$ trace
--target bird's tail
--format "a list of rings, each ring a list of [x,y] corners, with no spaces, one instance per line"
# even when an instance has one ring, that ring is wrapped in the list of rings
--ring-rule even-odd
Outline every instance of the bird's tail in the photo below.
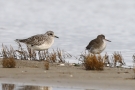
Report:
[[[20,39],[16,39],[15,42],[19,43],[20,41]]]
[[[26,39],[16,39],[15,42],[19,43],[20,42],[25,43]]]
[[[85,49],[87,50],[90,49],[89,44]]]

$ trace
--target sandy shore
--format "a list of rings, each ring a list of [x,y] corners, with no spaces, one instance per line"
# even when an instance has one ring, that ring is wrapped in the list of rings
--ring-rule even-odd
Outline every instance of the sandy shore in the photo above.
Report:
[[[81,88],[84,90],[134,90],[135,88],[135,79],[133,79],[134,74],[132,69],[118,68],[113,68],[105,67],[103,71],[86,71],[83,66],[72,66],[68,65],[64,66],[60,66],[56,64],[50,64],[50,68],[49,70],[45,70],[44,67],[44,63],[43,61],[39,62],[40,61],[33,61],[19,60],[18,59],[16,68],[2,68],[2,65],[0,65],[0,82],[3,83],[17,83],[29,85],[37,85],[50,86],[69,87]]]

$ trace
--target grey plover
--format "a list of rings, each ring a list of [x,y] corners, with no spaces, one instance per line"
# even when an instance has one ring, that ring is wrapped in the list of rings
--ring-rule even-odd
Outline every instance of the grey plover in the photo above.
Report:
[[[104,38],[106,37],[102,34],[100,35],[98,35],[96,39],[91,40],[89,44],[87,45],[86,50],[88,50],[90,53],[95,54],[100,54],[106,47],[106,41],[111,42],[111,41]]]
[[[44,34],[38,34],[30,37],[26,39],[16,39],[15,41],[24,43],[30,48],[33,50],[40,51],[46,50],[50,48],[54,42],[54,36],[56,38],[60,38],[56,36],[55,36],[53,31],[48,31]]]

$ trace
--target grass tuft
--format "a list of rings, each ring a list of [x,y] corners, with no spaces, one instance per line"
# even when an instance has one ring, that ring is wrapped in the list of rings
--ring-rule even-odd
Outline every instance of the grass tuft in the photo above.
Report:
[[[15,68],[16,64],[16,63],[13,57],[9,57],[11,58],[3,58],[2,63],[3,68]]]
[[[82,54],[80,58],[81,58],[83,63],[86,70],[103,70],[104,68],[103,69],[104,65],[101,55],[98,56],[91,54],[86,55],[88,54]]]
[[[119,52],[114,52],[112,57],[113,59],[114,66],[116,66],[117,63],[120,63],[120,66],[125,65],[125,64],[122,54]]]
[[[45,70],[49,70],[49,61],[45,60],[45,65],[44,63]]]

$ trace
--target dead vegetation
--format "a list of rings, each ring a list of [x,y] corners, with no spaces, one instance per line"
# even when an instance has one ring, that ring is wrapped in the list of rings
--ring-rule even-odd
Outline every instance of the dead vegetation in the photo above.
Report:
[[[105,67],[109,66],[107,65],[111,66],[111,63],[109,59],[109,55],[106,53],[103,57],[103,62]]]
[[[133,79],[135,79],[135,54],[132,56],[133,60],[133,70],[134,74]]]
[[[48,61],[50,63],[66,63],[66,58],[70,58],[73,56],[63,50],[57,48],[56,50],[52,49],[50,53],[48,50],[36,52],[31,52],[31,50],[27,47],[26,49],[22,48],[21,44],[19,42],[18,45],[18,50],[14,50],[12,46],[11,45],[8,49],[8,47],[2,44],[2,52],[0,53],[2,58],[3,58],[3,64],[6,65],[4,64],[8,62],[7,61],[11,60],[10,63],[12,62],[12,64],[14,59],[21,60],[33,60],[44,61]],[[121,53],[119,52],[114,52],[111,56],[111,57],[106,53],[102,58],[101,55],[97,55],[96,57],[96,55],[88,54],[85,53],[80,55],[80,59],[78,60],[82,59],[82,63],[83,63],[87,71],[88,70],[103,70],[103,66],[108,66],[108,64],[111,68],[113,64],[114,67],[116,67],[118,62],[119,64],[120,62],[120,66],[124,65],[125,63]],[[9,67],[16,67],[11,65],[10,65],[8,64]],[[6,67],[8,66],[4,66],[2,67]],[[135,59],[134,59],[134,63],[135,61]],[[45,67],[47,66],[45,65],[44,65]],[[135,57],[134,55],[133,58]],[[49,63],[48,66],[49,68]],[[13,65],[15,65],[14,63]],[[5,60],[5,63],[4,62]],[[15,64],[15,61],[14,62]]]
[[[15,68],[16,64],[16,63],[13,57],[8,57],[10,58],[3,58],[2,63],[3,68]]]
[[[115,68],[117,65],[117,63],[121,65],[118,66],[122,67],[120,66],[125,65],[125,63],[122,55],[121,52],[114,52],[112,56],[112,61],[114,65]]]
[[[15,68],[16,64],[15,60],[13,59],[16,58],[16,55],[12,46],[11,45],[9,50],[6,45],[5,47],[2,43],[2,57],[3,55],[2,64],[3,68]]]
[[[110,58],[109,55],[107,53],[102,57],[101,55],[87,54],[86,55],[86,51],[85,53],[80,55],[79,61],[81,61],[84,66],[86,70],[103,70],[104,65],[106,67],[110,66],[108,67],[116,67],[119,62],[120,66],[119,67],[121,67],[123,65],[125,65],[125,63],[121,53],[119,52],[114,52],[111,56]]]
[[[114,52],[111,56],[110,54],[110,58],[109,55],[106,53],[103,57],[103,61],[106,67],[108,65],[110,67],[122,67],[120,66],[125,65],[124,59],[121,53],[122,52]]]
[[[46,59],[45,61],[45,65],[44,63],[45,70],[49,70],[49,63]]]
[[[11,45],[9,49],[7,46],[6,46],[2,44],[2,52],[1,53],[3,58],[10,58],[11,57],[16,58],[16,54],[15,51]]]
[[[50,52],[47,51],[49,50],[41,51],[37,52],[39,53],[34,52],[30,52],[32,51],[27,47],[26,51],[24,48],[23,49],[20,43],[18,43],[18,50],[14,50],[12,46],[11,45],[9,49],[6,45],[3,45],[2,43],[2,48],[1,57],[5,59],[9,58],[10,60],[11,58],[11,57],[18,60],[36,60],[41,61],[46,60],[50,63],[63,63],[67,62],[64,60],[67,58],[73,57],[71,55],[63,50],[57,48],[55,51],[54,49]]]
[[[80,60],[81,60],[86,70],[101,70],[105,69],[102,67],[104,67],[103,58],[102,60],[101,55],[95,56],[97,55],[89,54],[84,53],[86,54],[81,54],[80,56]]]

